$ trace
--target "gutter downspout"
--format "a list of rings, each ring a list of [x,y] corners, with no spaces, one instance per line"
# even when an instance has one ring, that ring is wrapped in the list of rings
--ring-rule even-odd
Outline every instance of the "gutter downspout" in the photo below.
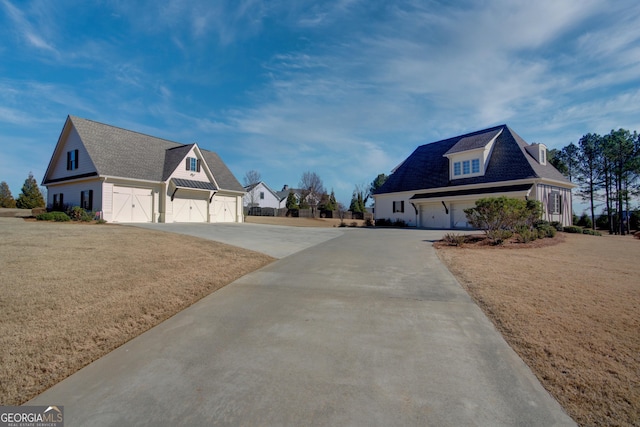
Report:
[[[414,202],[410,201],[410,202],[414,209],[416,218],[416,227],[418,227],[418,210]]]

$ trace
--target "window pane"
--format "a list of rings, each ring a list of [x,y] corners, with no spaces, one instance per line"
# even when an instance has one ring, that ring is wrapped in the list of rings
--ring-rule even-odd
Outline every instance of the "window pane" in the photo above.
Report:
[[[195,158],[190,158],[190,170],[192,171],[196,171],[197,169],[197,159]]]
[[[478,173],[480,172],[479,163],[479,159],[473,159],[472,162],[472,173]]]
[[[470,161],[464,161],[463,164],[463,174],[469,174],[470,172]]]
[[[460,162],[455,162],[454,165],[454,175],[460,175],[461,173],[461,171]]]

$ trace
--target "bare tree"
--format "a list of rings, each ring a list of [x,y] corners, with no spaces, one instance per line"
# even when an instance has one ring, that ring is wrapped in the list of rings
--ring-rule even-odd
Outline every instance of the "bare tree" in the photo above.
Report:
[[[243,179],[244,181],[244,185],[245,187],[251,185],[259,183],[261,180],[261,175],[258,171],[254,170],[249,170],[251,171],[246,172]]]
[[[261,176],[259,172],[255,170],[251,170],[246,172],[243,179],[245,187],[253,186],[261,181]],[[254,186],[248,192],[248,207],[251,208],[259,205],[259,198]]]
[[[299,185],[302,193],[301,195],[301,199],[305,199],[311,207],[313,216],[315,217],[318,204],[320,202],[322,195],[326,192],[321,179],[315,172],[305,172],[302,176]]]

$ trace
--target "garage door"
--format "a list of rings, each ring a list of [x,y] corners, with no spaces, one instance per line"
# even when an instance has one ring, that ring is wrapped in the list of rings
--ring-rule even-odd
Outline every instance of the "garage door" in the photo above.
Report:
[[[445,229],[450,228],[449,216],[441,203],[434,203],[430,204],[425,204],[420,206],[420,226],[428,228],[438,228]]]
[[[153,214],[152,208],[153,204],[152,190],[150,189],[127,187],[123,187],[113,186],[113,222],[152,222]]]
[[[236,222],[237,202],[237,198],[232,196],[223,196],[216,195],[214,198],[214,213],[216,222]]]
[[[466,217],[464,210],[470,208],[475,207],[475,202],[467,203],[452,203],[451,208],[452,228],[471,228]]]
[[[173,202],[174,222],[207,222],[208,212],[207,206],[208,204],[208,200],[175,197]]]

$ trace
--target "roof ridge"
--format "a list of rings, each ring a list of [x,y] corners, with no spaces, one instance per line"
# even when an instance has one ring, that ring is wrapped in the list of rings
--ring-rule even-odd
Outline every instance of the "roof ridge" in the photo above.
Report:
[[[111,128],[116,129],[130,133],[133,133],[147,137],[156,139],[171,143],[178,144],[181,146],[190,145],[160,137],[155,136],[132,130],[126,129],[122,127],[112,125],[81,117],[72,115],[69,115],[69,118],[73,121],[75,119],[92,123]],[[171,147],[174,148],[179,148],[177,147]]]
[[[500,129],[509,128],[507,124],[497,125],[492,127],[455,136],[439,140],[426,143],[421,145],[422,146],[441,142],[453,140],[458,140],[464,138],[481,134]]]

